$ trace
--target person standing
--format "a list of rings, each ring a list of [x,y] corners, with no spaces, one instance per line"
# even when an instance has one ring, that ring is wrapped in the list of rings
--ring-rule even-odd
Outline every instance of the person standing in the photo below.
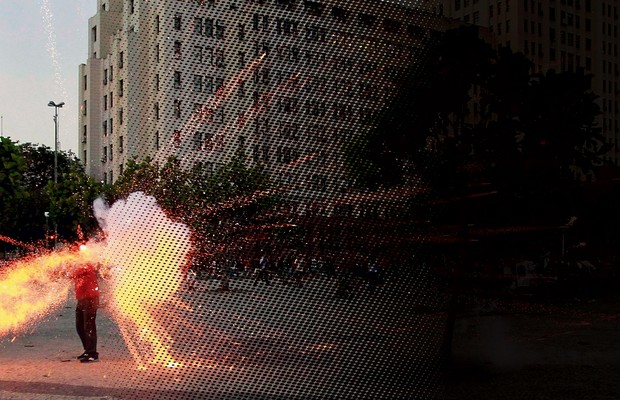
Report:
[[[186,282],[188,291],[194,291],[195,289],[195,285],[197,277],[197,276],[196,272],[192,269],[190,268],[186,273]]]
[[[99,362],[99,354],[97,351],[97,333],[96,322],[97,310],[99,306],[99,288],[96,265],[90,263],[86,263],[77,266],[73,271],[72,276],[75,287],[75,296],[77,301],[76,310],[76,329],[83,345],[84,351],[81,355],[77,357],[80,362],[85,363]]]
[[[270,262],[267,255],[262,255],[258,262],[258,270],[254,282],[255,287],[258,283],[261,279],[268,286],[270,285],[269,276]]]

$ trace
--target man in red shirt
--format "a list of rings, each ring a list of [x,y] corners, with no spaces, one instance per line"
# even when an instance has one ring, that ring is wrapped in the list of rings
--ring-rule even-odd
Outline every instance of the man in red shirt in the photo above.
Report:
[[[75,296],[77,301],[76,312],[76,328],[84,348],[84,353],[76,358],[83,363],[99,362],[99,355],[97,351],[97,340],[96,319],[97,311],[99,304],[99,290],[96,266],[93,264],[88,263],[77,266],[74,270],[71,277],[74,281],[75,287]]]

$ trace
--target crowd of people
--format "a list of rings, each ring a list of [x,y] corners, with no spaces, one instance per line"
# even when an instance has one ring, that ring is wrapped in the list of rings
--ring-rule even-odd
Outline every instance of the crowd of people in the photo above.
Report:
[[[385,269],[378,257],[336,257],[331,255],[309,256],[300,252],[292,251],[286,251],[276,255],[266,252],[261,252],[257,257],[235,257],[214,259],[205,264],[193,264],[186,275],[188,290],[193,290],[195,278],[191,274],[198,274],[200,279],[216,279],[220,281],[220,290],[230,290],[230,280],[245,279],[251,279],[254,286],[263,285],[290,285],[302,288],[307,281],[321,277],[327,280],[337,280],[337,297],[349,297],[364,288],[372,294],[385,280]]]

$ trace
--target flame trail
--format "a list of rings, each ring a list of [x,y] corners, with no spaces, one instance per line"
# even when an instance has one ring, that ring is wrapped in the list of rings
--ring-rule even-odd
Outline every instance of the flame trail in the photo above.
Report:
[[[10,333],[14,334],[20,333],[55,309],[59,307],[66,301],[71,282],[67,277],[71,274],[73,265],[95,261],[96,253],[87,253],[67,249],[56,252],[27,258],[12,263],[0,275],[0,338]]]
[[[27,243],[22,242],[3,235],[0,235],[0,240],[13,245],[35,251],[36,249],[37,248]]]

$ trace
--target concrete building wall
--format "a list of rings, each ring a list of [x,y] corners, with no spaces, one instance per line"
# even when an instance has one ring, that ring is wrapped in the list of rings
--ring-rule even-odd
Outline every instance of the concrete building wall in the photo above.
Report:
[[[262,163],[274,177],[319,193],[341,185],[343,169],[342,146],[372,126],[372,115],[382,109],[397,89],[400,74],[415,62],[432,29],[441,29],[442,21],[430,11],[437,4],[427,0],[415,3],[421,8],[409,8],[388,2],[331,0],[318,2],[297,0],[199,1],[99,1],[99,12],[91,23],[110,36],[98,43],[110,43],[90,51],[89,60],[95,55],[102,75],[108,74],[107,84],[101,81],[101,90],[82,93],[85,100],[98,95],[99,104],[108,95],[108,108],[99,107],[101,122],[88,130],[88,165],[93,164],[89,171],[97,179],[110,182],[118,177],[129,158],[151,157],[160,163],[173,154],[191,163],[202,162],[209,169],[226,162],[238,151],[242,151],[250,163]],[[103,121],[107,121],[107,135],[103,129]]]

